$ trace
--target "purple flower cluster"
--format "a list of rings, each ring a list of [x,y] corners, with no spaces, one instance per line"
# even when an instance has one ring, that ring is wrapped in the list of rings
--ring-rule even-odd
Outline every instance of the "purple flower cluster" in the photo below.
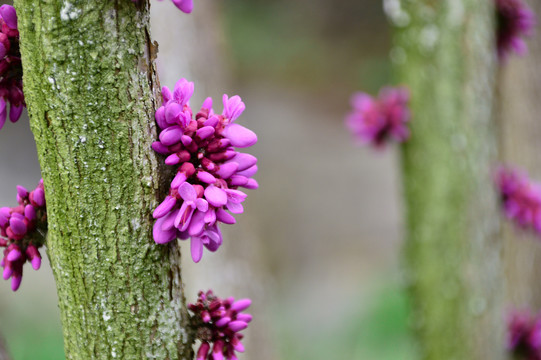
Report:
[[[251,305],[251,299],[243,299],[236,301],[231,297],[226,299],[222,299],[214,295],[211,289],[205,293],[203,291],[199,292],[198,301],[194,304],[189,304],[188,309],[194,313],[193,324],[197,331],[197,338],[202,342],[198,350],[196,360],[220,360],[224,359],[231,360],[238,360],[234,351],[244,352],[244,347],[241,342],[243,335],[239,332],[246,328],[252,319],[251,314],[241,313]]]
[[[179,9],[185,13],[191,13],[193,9],[193,0],[172,0],[173,4]],[[137,0],[132,0],[133,2],[137,2]],[[160,0],[158,1],[162,1],[164,0]]]
[[[408,105],[409,101],[409,91],[403,87],[385,87],[380,92],[378,98],[374,98],[368,94],[360,92],[353,95],[351,102],[353,110],[346,118],[346,125],[355,137],[363,143],[368,143],[377,148],[381,148],[388,140],[393,139],[398,142],[403,142],[407,140],[410,134],[407,124],[410,119],[410,113]]]
[[[523,0],[495,0],[496,4],[497,18],[497,49],[499,58],[504,60],[512,50],[521,55],[527,53],[527,45],[521,37],[531,35],[536,22],[536,16]]]
[[[500,192],[504,210],[507,217],[515,221],[522,227],[531,227],[541,234],[541,185],[533,182],[529,179],[527,175],[517,171],[502,167],[497,171],[496,178],[496,183]]]
[[[0,246],[5,248],[3,254],[4,256],[0,263],[3,268],[3,278],[6,280],[11,278],[11,285],[13,292],[19,288],[22,279],[23,271],[23,266],[27,260],[36,271],[41,267],[41,256],[38,248],[42,246],[44,241],[44,236],[42,232],[46,227],[46,217],[45,196],[42,179],[36,189],[30,192],[22,186],[17,186],[17,201],[19,205],[12,208],[6,207],[0,208]]]
[[[0,8],[0,109],[0,130],[5,123],[7,115],[7,103],[10,103],[9,117],[12,122],[16,122],[20,117],[25,105],[22,80],[22,68],[19,41],[19,33],[17,23],[17,15],[13,6],[3,4]]]
[[[533,360],[541,360],[541,316],[534,316],[527,312],[521,312],[515,311],[510,314],[508,322],[508,335],[507,346],[509,351],[518,359]]]
[[[216,251],[222,243],[222,236],[217,223],[234,224],[236,219],[229,213],[238,214],[243,212],[242,203],[247,195],[237,188],[257,189],[258,183],[252,177],[257,171],[257,159],[251,155],[238,152],[235,148],[247,148],[257,143],[257,134],[234,122],[246,108],[239,96],[223,96],[224,109],[222,114],[215,114],[212,108],[212,98],[207,98],[199,112],[193,117],[189,102],[194,90],[194,84],[182,78],[176,83],[173,93],[166,87],[162,88],[163,104],[157,111],[155,117],[158,125],[162,130],[157,141],[152,146],[155,151],[166,156],[165,164],[177,167],[177,172],[170,186],[169,194],[155,210],[153,215],[156,220],[153,232],[155,242],[161,244],[169,242],[176,238],[184,239],[191,238],[191,253],[193,261],[200,262],[204,247],[211,251]]]

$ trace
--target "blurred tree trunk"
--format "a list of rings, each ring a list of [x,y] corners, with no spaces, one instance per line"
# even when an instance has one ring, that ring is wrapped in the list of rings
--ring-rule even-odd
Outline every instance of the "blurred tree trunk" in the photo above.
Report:
[[[510,56],[508,63],[503,64],[501,74],[501,98],[499,113],[501,125],[502,163],[527,171],[533,180],[541,182],[541,70],[538,66],[541,62],[541,39],[538,33],[529,43],[529,54],[524,57]],[[507,278],[509,286],[507,292],[509,303],[518,308],[530,308],[535,311],[541,310],[541,288],[537,286],[541,273],[541,247],[539,243],[539,235],[531,231],[519,229],[510,222],[506,222],[504,229],[504,256]],[[541,15],[541,3],[537,0],[530,0],[529,4],[537,15]]]
[[[402,27],[396,34],[393,58],[397,64],[401,81],[409,86],[412,94],[412,136],[403,149],[403,165],[407,213],[407,239],[406,250],[413,306],[413,320],[423,359],[487,359],[496,360],[505,358],[503,299],[503,275],[501,262],[500,213],[491,175],[496,164],[497,150],[496,124],[493,118],[494,92],[496,68],[493,0],[451,0],[443,1],[421,0],[396,2],[398,6],[388,10],[392,19]]]
[[[180,252],[178,246],[157,246],[152,239],[152,212],[167,187],[158,170],[161,162],[150,148],[156,136],[154,117],[157,83],[154,66],[155,49],[150,39],[148,0],[140,0],[137,5],[130,1],[73,0],[69,2],[58,0],[16,0],[15,5],[18,11],[24,74],[25,94],[45,185],[49,227],[47,247],[57,287],[67,359],[189,359],[193,357],[189,336],[180,269]]]

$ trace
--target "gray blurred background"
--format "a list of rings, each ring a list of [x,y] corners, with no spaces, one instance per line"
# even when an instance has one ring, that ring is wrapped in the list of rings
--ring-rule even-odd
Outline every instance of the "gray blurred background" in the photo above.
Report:
[[[399,257],[401,233],[401,213],[398,156],[395,148],[379,151],[354,146],[343,125],[343,117],[349,109],[349,96],[357,89],[376,93],[379,87],[392,81],[389,62],[390,34],[380,0],[195,0],[195,12],[190,16],[181,13],[168,1],[152,1],[153,36],[159,43],[158,67],[162,85],[172,86],[182,76],[196,82],[196,93],[192,105],[195,109],[206,96],[214,96],[216,110],[221,111],[221,93],[240,94],[248,108],[239,121],[259,134],[259,143],[251,150],[259,159],[259,190],[249,192],[244,214],[237,217],[238,223],[226,230],[223,248],[214,255],[206,251],[200,264],[192,264],[187,243],[183,244],[187,301],[194,301],[198,290],[212,288],[221,296],[251,297],[255,301],[251,309],[255,319],[247,331],[247,351],[240,359],[379,359],[415,359],[414,351],[407,333],[408,308],[401,282]],[[38,271],[26,270],[21,288],[15,295],[5,281],[0,282],[0,328],[15,359],[64,359],[55,287],[48,262]],[[26,117],[15,124],[8,123],[0,133],[0,205],[15,205],[15,185],[36,186],[40,175],[33,141]]]

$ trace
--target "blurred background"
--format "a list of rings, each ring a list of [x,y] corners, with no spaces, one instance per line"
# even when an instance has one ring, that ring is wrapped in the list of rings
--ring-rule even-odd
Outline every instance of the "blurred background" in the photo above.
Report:
[[[187,16],[179,11],[168,1],[160,2],[152,0],[153,36],[159,44],[158,68],[162,85],[172,86],[181,76],[196,82],[196,94],[191,103],[195,109],[206,96],[214,96],[216,109],[221,110],[221,94],[240,95],[248,107],[239,121],[257,133],[260,140],[251,152],[259,158],[258,191],[251,191],[236,225],[226,230],[223,247],[216,255],[206,251],[200,264],[192,265],[187,244],[183,243],[187,301],[194,301],[198,290],[212,288],[221,296],[250,297],[255,300],[251,309],[255,319],[247,332],[247,351],[240,359],[273,360],[318,359],[415,359],[414,347],[408,333],[408,305],[402,284],[399,256],[401,245],[401,213],[398,154],[393,147],[379,152],[355,146],[343,125],[343,117],[349,111],[349,95],[358,90],[376,93],[379,87],[392,82],[389,54],[391,45],[390,32],[380,0],[196,0],[194,14]],[[15,360],[64,358],[55,286],[49,266],[46,261],[39,272],[26,269],[22,286],[16,294],[12,293],[8,282],[0,282],[0,329]],[[0,205],[15,205],[15,186],[19,184],[33,188],[39,179],[39,167],[27,117],[14,124],[8,123],[0,133]]]

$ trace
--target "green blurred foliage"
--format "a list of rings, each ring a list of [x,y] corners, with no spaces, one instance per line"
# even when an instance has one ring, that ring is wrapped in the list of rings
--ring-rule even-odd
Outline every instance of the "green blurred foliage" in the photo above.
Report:
[[[313,93],[324,93],[331,94],[331,100],[347,97],[355,88],[374,93],[383,85],[391,81],[391,67],[388,57],[390,42],[390,33],[379,2],[369,0],[361,1],[342,0],[296,1],[275,1],[229,0],[223,6],[226,16],[227,38],[236,79],[241,82],[272,81],[281,86],[291,87]]]
[[[281,359],[286,360],[302,360],[306,359],[317,360],[340,359],[367,360],[413,360],[418,359],[409,330],[409,307],[408,298],[405,290],[388,282],[384,282],[382,289],[376,290],[373,296],[368,300],[368,304],[364,304],[361,296],[353,302],[342,318],[337,318],[334,326],[324,328],[320,327],[315,329],[314,333],[298,333],[290,323],[292,314],[286,314],[280,309],[276,309],[275,313],[278,320],[277,328]],[[322,309],[322,311],[333,311],[332,304],[329,304],[330,309]]]

